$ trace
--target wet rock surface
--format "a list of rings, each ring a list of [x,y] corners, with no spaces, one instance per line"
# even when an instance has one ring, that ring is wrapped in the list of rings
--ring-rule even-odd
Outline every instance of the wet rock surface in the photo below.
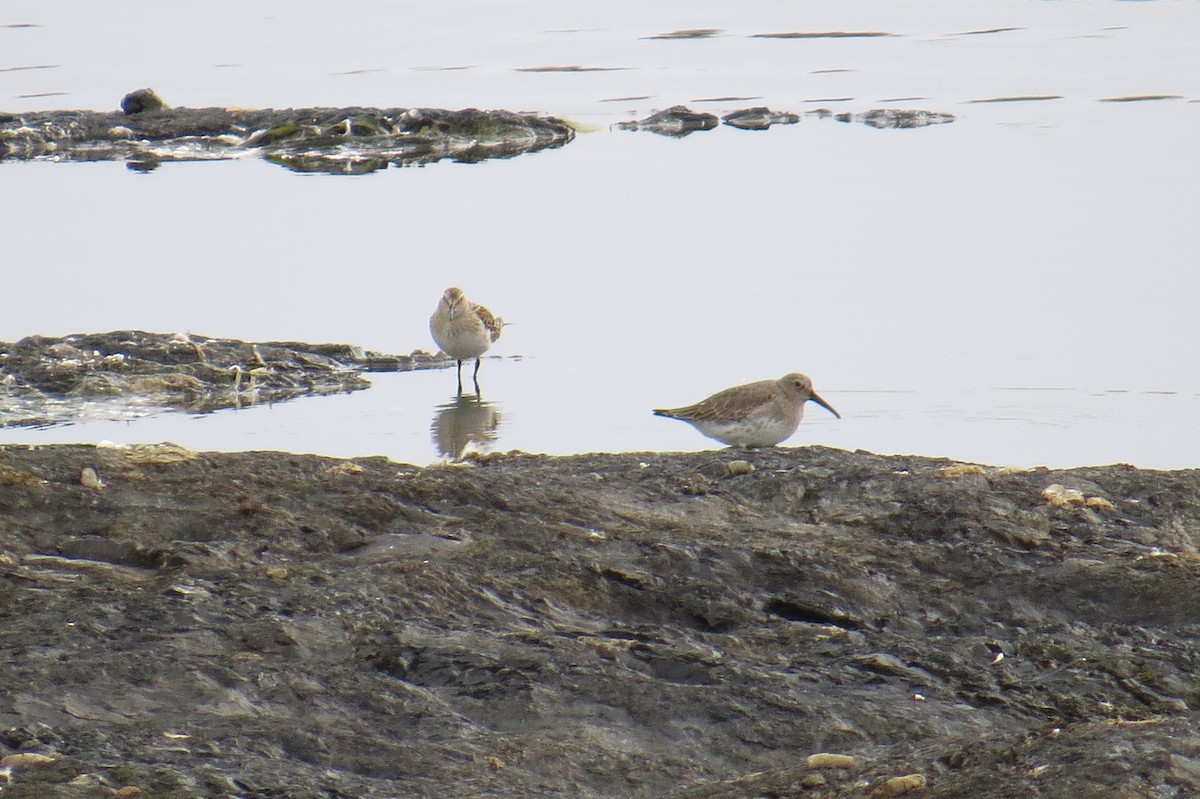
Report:
[[[197,453],[163,446],[7,446],[0,458],[0,777],[5,797],[157,796],[316,797],[572,796],[751,799],[755,797],[1183,797],[1200,792],[1200,647],[1200,471],[1156,472],[1120,467],[1015,472],[913,457],[885,457],[817,448],[666,454],[481,457],[468,466],[410,467],[380,459],[342,460],[277,453]]]
[[[365,108],[247,109],[169,107],[150,89],[140,89],[122,98],[123,111],[103,112],[76,110],[0,114],[0,159],[87,160],[123,160],[140,169],[151,169],[165,161],[228,159],[254,153],[295,171],[358,174],[388,167],[426,164],[446,158],[469,162],[508,157],[562,145],[573,139],[574,130],[557,118],[501,111],[400,108]]]
[[[447,358],[419,352],[404,356],[370,353],[350,345],[289,342],[249,342],[190,334],[166,334],[137,331],[116,331],[96,334],[80,334],[57,338],[31,336],[14,343],[0,342],[0,426],[50,425],[84,417],[126,418],[167,409],[201,412],[363,389],[371,385],[362,372],[444,368],[455,363]]]

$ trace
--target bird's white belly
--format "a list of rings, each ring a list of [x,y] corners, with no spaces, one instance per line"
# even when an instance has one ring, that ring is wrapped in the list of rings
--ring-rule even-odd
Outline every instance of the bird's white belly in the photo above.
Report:
[[[694,424],[704,435],[732,446],[773,446],[785,440],[795,432],[799,424],[799,418],[793,417],[783,418],[765,415],[753,415],[742,420],[732,421],[702,421]]]
[[[453,358],[461,360],[479,357],[488,349],[491,343],[490,338],[482,326],[458,326],[451,324],[448,329],[440,335],[434,334],[435,341],[446,354]]]

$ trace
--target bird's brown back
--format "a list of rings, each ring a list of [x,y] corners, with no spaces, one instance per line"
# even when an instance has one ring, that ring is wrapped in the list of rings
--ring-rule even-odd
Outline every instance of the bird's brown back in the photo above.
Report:
[[[502,329],[502,323],[485,306],[474,304],[474,311],[488,332],[491,341],[494,342],[500,337]]]
[[[754,409],[775,401],[779,395],[777,381],[768,380],[737,386],[723,390],[693,405],[654,412],[687,421],[734,421],[746,418]]]

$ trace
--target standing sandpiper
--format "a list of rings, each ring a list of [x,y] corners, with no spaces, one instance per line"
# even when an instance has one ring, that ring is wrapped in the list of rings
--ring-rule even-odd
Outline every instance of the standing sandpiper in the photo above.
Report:
[[[840,414],[814,392],[810,378],[800,373],[790,373],[779,379],[760,381],[723,390],[693,405],[674,409],[655,409],[653,414],[688,422],[705,435],[728,445],[753,447],[773,446],[792,436],[801,422],[805,403],[811,400],[824,407],[840,419]]]
[[[457,361],[459,389],[461,393],[461,369],[463,361],[475,358],[474,378],[478,392],[477,376],[480,366],[480,357],[501,334],[503,323],[486,308],[467,299],[462,290],[452,286],[445,291],[430,319],[430,331],[435,342],[441,350]]]

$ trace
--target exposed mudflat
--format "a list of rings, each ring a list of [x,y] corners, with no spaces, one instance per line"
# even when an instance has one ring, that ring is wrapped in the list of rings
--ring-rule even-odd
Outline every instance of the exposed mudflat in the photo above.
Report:
[[[466,466],[415,468],[380,459],[342,460],[264,452],[200,453],[161,447],[7,446],[0,453],[0,783],[4,797],[448,797],[887,797],[1183,797],[1200,791],[1199,603],[1200,471],[1150,472],[1126,467],[1014,472],[913,457],[886,457],[818,448],[696,453],[486,457]]]

